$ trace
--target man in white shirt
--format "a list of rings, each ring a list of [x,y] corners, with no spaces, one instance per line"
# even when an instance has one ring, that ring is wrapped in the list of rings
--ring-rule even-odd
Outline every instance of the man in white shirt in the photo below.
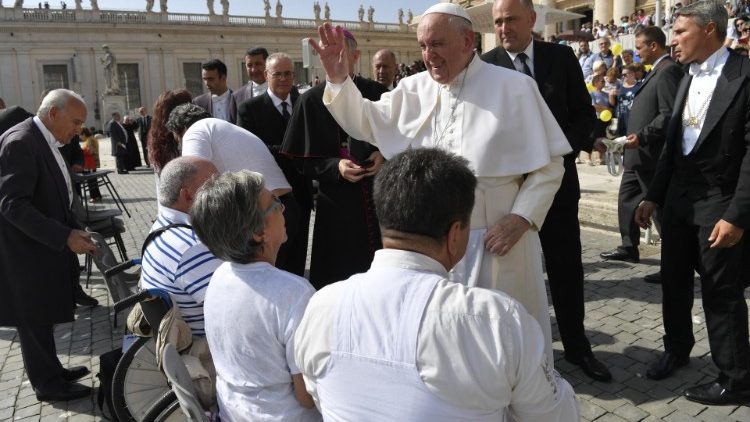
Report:
[[[468,161],[437,149],[426,148],[403,152],[385,163],[375,182],[375,204],[381,226],[384,249],[377,251],[370,270],[324,288],[312,296],[295,336],[295,357],[308,389],[325,419],[346,421],[369,420],[430,421],[474,420],[573,421],[580,417],[573,389],[550,365],[545,355],[543,334],[538,323],[518,302],[500,292],[467,286],[449,281],[449,271],[462,259],[468,244],[476,178],[467,166]]]
[[[202,71],[202,78],[209,92],[194,98],[193,103],[202,107],[213,117],[233,123],[236,123],[237,104],[233,95],[232,90],[227,87],[227,67],[223,62],[217,59],[213,59],[201,65]]]
[[[746,403],[750,398],[750,344],[748,340],[748,311],[744,293],[748,280],[748,241],[743,234],[750,226],[750,136],[750,61],[722,46],[726,33],[727,11],[718,1],[700,1],[681,8],[674,23],[672,45],[680,49],[680,63],[689,64],[689,74],[682,79],[674,100],[675,108],[668,126],[665,144],[644,201],[636,211],[636,221],[644,229],[658,204],[662,210],[662,252],[661,259],[665,353],[649,368],[649,376],[659,379],[668,377],[678,368],[688,365],[694,342],[692,316],[694,271],[700,274],[702,302],[712,359],[718,368],[718,377],[714,380],[685,390],[684,395],[688,400],[715,405]]]
[[[498,289],[520,301],[542,326],[549,361],[552,366],[551,331],[546,289],[542,272],[538,234],[561,180],[564,169],[562,156],[572,151],[568,141],[541,96],[534,80],[522,73],[485,63],[474,53],[474,35],[471,20],[465,10],[456,4],[440,3],[426,10],[416,32],[427,71],[402,79],[394,90],[386,93],[376,102],[363,99],[348,75],[343,31],[326,24],[320,28],[321,43],[313,43],[328,75],[323,102],[341,127],[351,136],[375,144],[387,159],[408,148],[435,147],[466,157],[479,180],[477,189],[467,256],[452,271],[452,277],[469,285]]]
[[[266,67],[266,61],[269,56],[268,51],[262,47],[256,47],[247,50],[244,60],[248,78],[248,83],[244,86],[238,89],[234,94],[235,102],[238,107],[244,102],[250,99],[261,95],[267,91],[268,85],[265,73]]]

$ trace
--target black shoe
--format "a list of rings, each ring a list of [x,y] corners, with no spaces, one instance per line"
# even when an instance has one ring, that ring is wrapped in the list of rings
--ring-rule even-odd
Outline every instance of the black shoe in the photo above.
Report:
[[[687,400],[709,405],[744,404],[750,401],[750,386],[743,389],[734,389],[730,390],[726,384],[718,379],[715,381],[686,389],[683,394]]]
[[[118,169],[117,174],[127,174],[130,172],[126,170],[119,170]]]
[[[619,247],[614,250],[601,253],[600,257],[606,260],[628,261],[634,263],[639,263],[639,253],[637,248],[631,247]]]
[[[51,391],[46,391],[35,389],[36,396],[39,401],[51,402],[54,401],[68,401],[90,396],[92,392],[91,388],[80,384],[68,382],[64,382],[59,388]]]
[[[75,304],[83,306],[94,307],[99,304],[98,300],[86,294],[83,290],[79,284],[79,288],[75,291]]]
[[[647,283],[656,284],[661,284],[661,275],[660,271],[655,273],[649,274],[643,277],[643,281]]]
[[[655,380],[660,380],[671,376],[676,369],[685,366],[689,363],[689,356],[684,356],[680,357],[674,354],[667,352],[661,355],[659,359],[650,366],[645,375],[650,379]]]
[[[596,359],[594,355],[587,355],[580,359],[570,359],[566,357],[566,360],[580,367],[587,376],[597,381],[604,382],[609,382],[612,378],[611,374],[607,368],[603,363]]]
[[[89,369],[84,366],[78,366],[70,368],[64,368],[61,375],[63,379],[69,382],[75,381],[85,376],[90,373]]]

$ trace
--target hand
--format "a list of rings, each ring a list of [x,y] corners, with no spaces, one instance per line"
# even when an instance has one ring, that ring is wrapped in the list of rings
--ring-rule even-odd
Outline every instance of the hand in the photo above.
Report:
[[[381,153],[378,151],[374,151],[367,159],[372,162],[371,166],[365,167],[366,171],[363,175],[365,177],[373,176],[377,174],[379,170],[382,166],[384,164],[385,160]]]
[[[343,29],[339,26],[334,28],[327,22],[318,28],[320,39],[319,43],[310,37],[309,43],[314,50],[318,53],[320,60],[326,72],[328,80],[334,83],[341,83],[345,81],[349,73],[349,64],[348,49],[345,40]]]
[[[594,142],[594,143],[592,148],[597,151],[603,154],[606,152],[607,148],[603,141],[604,138],[597,138]]]
[[[74,164],[71,166],[71,170],[75,173],[79,173],[83,171],[85,169],[79,164]]]
[[[640,145],[639,139],[638,135],[634,134],[631,134],[627,135],[627,141],[624,145],[624,148],[629,149],[634,149],[639,147]]]
[[[741,239],[744,233],[744,229],[736,226],[722,219],[717,222],[709,238],[709,242],[713,242],[710,246],[710,248],[727,248],[735,246]]]
[[[96,245],[92,241],[90,233],[81,230],[77,230],[73,229],[70,233],[67,239],[66,243],[70,250],[76,254],[91,253],[96,253],[97,249]]]
[[[368,170],[363,169],[362,167],[355,164],[350,160],[346,159],[342,159],[339,161],[338,168],[341,176],[346,180],[353,183],[357,182],[364,178]]]
[[[656,203],[649,201],[643,201],[638,207],[635,212],[634,220],[638,226],[644,229],[648,229],[651,225],[651,217],[656,207]]]
[[[492,253],[499,256],[505,256],[530,227],[529,222],[521,216],[514,214],[508,214],[500,219],[496,224],[489,228],[484,238],[486,248]]]

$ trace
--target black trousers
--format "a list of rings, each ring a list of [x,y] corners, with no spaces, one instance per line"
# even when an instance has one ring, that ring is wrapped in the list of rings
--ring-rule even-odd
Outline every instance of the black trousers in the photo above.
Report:
[[[285,207],[284,214],[287,240],[280,248],[277,256],[276,267],[300,276],[304,276],[308,242],[310,216],[311,210],[307,207],[301,206],[292,193],[288,193],[279,198]]]
[[[623,247],[637,247],[640,242],[640,228],[635,222],[634,217],[636,209],[645,196],[652,177],[652,172],[645,172],[629,170],[625,170],[622,175],[618,196],[618,223]],[[661,228],[662,224],[661,213],[657,210],[653,215],[653,217],[657,231],[661,234]]]
[[[748,342],[748,311],[744,296],[743,272],[748,264],[743,261],[745,238],[732,248],[711,249],[707,240],[714,226],[699,226],[691,223],[688,218],[672,217],[670,212],[670,218],[664,221],[661,265],[663,297],[663,317],[665,330],[664,343],[666,351],[681,356],[688,356],[695,342],[692,324],[692,312],[694,297],[694,270],[699,272],[701,283],[701,290],[712,359],[723,375],[731,381],[748,386],[750,381],[750,346]]]
[[[582,253],[578,215],[578,204],[577,199],[573,201],[560,201],[556,198],[546,217],[542,228],[539,233],[546,266],[547,276],[559,332],[565,351],[566,359],[576,362],[592,353],[590,343],[586,336],[583,323],[585,314],[584,301]]]
[[[56,347],[54,337],[54,325],[47,325],[24,324],[17,326],[17,331],[19,338],[23,359],[27,375],[32,386],[38,390],[53,390],[57,388],[57,384],[64,382],[61,376],[63,368],[56,354]]]

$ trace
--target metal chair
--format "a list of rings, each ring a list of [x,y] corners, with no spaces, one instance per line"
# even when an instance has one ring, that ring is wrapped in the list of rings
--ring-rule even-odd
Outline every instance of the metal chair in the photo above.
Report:
[[[138,284],[140,277],[140,272],[136,273],[120,272],[111,276],[104,275],[108,270],[119,263],[109,246],[106,242],[103,235],[97,232],[91,232],[92,239],[99,247],[98,253],[93,255],[89,254],[93,262],[99,270],[104,276],[105,285],[113,301],[118,302],[136,293],[138,289]]]

